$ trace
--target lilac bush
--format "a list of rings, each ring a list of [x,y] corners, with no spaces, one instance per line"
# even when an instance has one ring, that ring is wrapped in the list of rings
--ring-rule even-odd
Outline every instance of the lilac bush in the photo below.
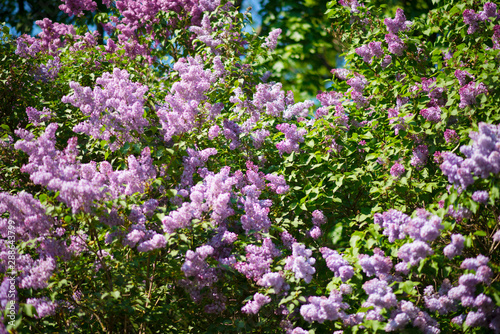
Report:
[[[59,9],[72,16],[92,15],[105,31],[104,37],[86,27],[63,24],[46,19],[37,22],[42,31],[36,36],[10,37],[9,52],[19,68],[11,69],[5,83],[19,75],[34,103],[27,107],[18,96],[12,114],[17,122],[1,125],[0,236],[0,304],[4,312],[0,324],[0,332],[186,332],[353,333],[357,332],[500,333],[500,305],[498,301],[500,132],[498,77],[499,13],[496,3],[449,1],[418,17],[395,7],[391,16],[373,2],[341,1],[327,4],[332,28],[324,32],[339,44],[345,67],[332,69],[330,79],[314,100],[301,100],[301,92],[285,91],[280,81],[280,48],[294,52],[281,38],[291,32],[277,26],[265,37],[244,28],[251,18],[227,1],[104,1],[102,8],[94,1],[64,0]]]

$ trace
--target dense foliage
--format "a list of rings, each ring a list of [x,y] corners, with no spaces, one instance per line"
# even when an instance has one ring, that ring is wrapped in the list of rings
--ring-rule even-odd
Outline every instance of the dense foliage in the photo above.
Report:
[[[97,11],[93,0],[64,0],[61,10],[72,16],[91,15],[106,35],[82,25],[69,25],[45,19],[37,22],[43,32],[34,37],[24,35],[14,39],[5,26],[2,35],[0,73],[1,130],[0,153],[0,304],[3,310],[0,333],[103,332],[114,333],[259,332],[272,333],[439,332],[500,333],[499,231],[500,115],[496,109],[500,102],[499,78],[500,12],[493,2],[434,1],[436,8],[410,21],[400,8],[389,18],[377,2],[347,0],[329,2],[324,10],[331,23],[330,35],[339,45],[347,66],[333,69],[328,91],[319,92],[314,100],[297,101],[268,66],[276,63],[282,29],[273,29],[263,38],[245,29],[251,18],[229,2],[202,0],[137,1],[131,0],[104,1],[105,10]]]

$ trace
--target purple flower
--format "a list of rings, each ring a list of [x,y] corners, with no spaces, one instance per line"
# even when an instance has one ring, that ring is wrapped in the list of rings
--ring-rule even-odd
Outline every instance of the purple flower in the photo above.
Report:
[[[265,138],[269,136],[270,134],[269,130],[261,129],[256,131],[251,135],[251,136],[253,140],[254,147],[257,149],[259,149],[262,145],[264,142]]]
[[[464,86],[470,81],[476,80],[475,79],[475,77],[473,75],[466,71],[459,70],[457,69],[454,73],[455,76],[459,81],[460,86]],[[470,80],[466,79],[469,78],[470,78]]]
[[[295,124],[282,123],[276,126],[279,131],[285,134],[285,140],[278,143],[276,146],[280,153],[281,154],[286,153],[299,152],[299,143],[304,142],[303,136],[306,134],[306,130],[302,129],[298,130]]]
[[[254,245],[249,245],[245,247],[246,253],[246,262],[237,262],[234,266],[239,272],[243,274],[248,278],[253,280],[258,281],[263,278],[265,274],[270,272],[270,266],[272,262],[272,259],[280,255],[281,253],[275,246],[269,238],[265,238],[261,247]]]
[[[363,254],[358,255],[359,263],[362,268],[363,272],[368,276],[378,276],[379,278],[386,277],[390,272],[393,266],[392,262],[390,257],[386,257],[384,252],[377,247],[374,251],[374,255],[370,257],[369,255]]]
[[[496,232],[495,233],[492,238],[494,242],[500,242],[500,230],[499,230]]]
[[[397,239],[402,239],[406,238],[405,227],[410,220],[410,217],[403,213],[399,211],[392,209],[382,214],[378,213],[374,214],[374,223],[381,225],[384,229],[383,234],[388,236],[388,241],[392,243]]]
[[[396,34],[400,31],[405,31],[410,29],[408,28],[412,25],[412,21],[406,21],[406,18],[402,9],[398,8],[394,19],[388,18],[387,17],[384,21],[384,25],[385,24],[389,33]]]
[[[280,236],[284,246],[285,247],[289,249],[292,249],[292,245],[297,242],[295,238],[287,231],[286,230],[280,234]]]
[[[467,29],[468,34],[472,34],[477,30],[478,26],[479,17],[478,14],[476,14],[474,10],[470,9],[466,9],[463,13],[463,20],[465,24],[469,25],[468,30]]]
[[[364,283],[363,288],[369,296],[367,300],[362,304],[362,307],[368,307],[373,306],[376,312],[383,308],[388,309],[397,305],[397,300],[395,295],[392,290],[392,289],[386,281],[376,278],[371,280]]]
[[[315,226],[308,232],[311,237],[312,238],[316,240],[317,239],[322,235],[322,231],[321,230],[318,226]]]
[[[279,273],[267,273],[263,275],[263,276],[257,283],[257,285],[274,289],[274,294],[278,294],[283,290],[288,290],[289,286],[285,281],[284,277]]]
[[[383,59],[381,64],[382,68],[386,68],[387,67],[391,64],[392,60],[392,57],[390,55],[386,55]]]
[[[317,260],[312,257],[312,252],[310,249],[306,249],[305,245],[297,243],[292,244],[292,255],[286,258],[286,264],[285,269],[294,272],[297,279],[304,279],[305,282],[309,284],[312,279],[312,276],[316,271],[313,266]]]
[[[203,62],[200,57],[194,58],[188,57],[187,59],[182,58],[174,64],[174,70],[178,72],[181,80],[176,82],[172,85],[171,92],[166,96],[165,100],[166,104],[160,107],[157,112],[166,141],[170,140],[174,135],[178,135],[192,130],[197,126],[196,119],[198,114],[202,112],[202,102],[207,99],[206,93],[210,88],[212,83],[218,79],[217,76],[208,69],[203,69]]]
[[[359,56],[363,57],[363,61],[364,61],[370,64],[372,63],[372,58],[375,57],[379,58],[384,56],[384,52],[381,46],[383,44],[380,42],[371,42],[367,44],[360,47],[356,48],[356,52]]]
[[[259,293],[257,293],[253,296],[253,300],[248,303],[241,309],[243,313],[252,314],[257,314],[262,306],[270,302],[271,302],[271,298],[268,296],[263,295]]]
[[[443,251],[445,256],[446,256],[451,260],[452,258],[461,254],[464,247],[464,243],[465,239],[462,235],[458,234],[455,234],[451,236],[452,240],[450,244],[445,247]]]
[[[160,234],[155,234],[152,238],[146,241],[145,241],[138,245],[137,250],[140,252],[148,252],[154,250],[154,249],[163,248],[166,246],[166,240],[164,236]]]
[[[434,253],[428,244],[422,241],[413,241],[415,242],[405,244],[399,249],[398,253],[398,257],[403,260],[403,263],[407,263],[411,266],[415,266],[419,264],[421,260],[425,259],[428,255],[432,255]],[[406,272],[403,270],[397,270],[402,268],[397,266],[396,270]]]
[[[26,300],[26,304],[30,304],[34,306],[37,312],[37,315],[35,315],[35,318],[40,319],[54,314],[58,305],[57,304],[46,297],[42,297],[44,298],[29,298]]]
[[[446,142],[449,143],[457,143],[459,140],[460,139],[456,131],[450,129],[446,129],[444,133],[444,137]]]
[[[489,195],[488,191],[475,191],[472,196],[472,199],[476,202],[487,204],[489,199]]]
[[[391,167],[390,172],[390,173],[393,177],[398,178],[402,176],[405,172],[405,169],[403,165],[398,163],[396,163]]]
[[[433,241],[440,235],[440,231],[444,228],[442,221],[438,216],[430,214],[430,213],[422,209],[417,209],[417,216],[409,221],[405,227],[405,231],[412,239],[428,242]]]
[[[430,107],[426,109],[422,109],[420,113],[426,120],[437,123],[437,122],[441,121],[441,111],[440,107],[436,106],[432,107]]]
[[[334,321],[345,316],[343,309],[349,308],[348,304],[342,302],[342,294],[336,290],[332,290],[331,295],[327,298],[323,296],[322,297],[312,296],[308,298],[309,304],[301,305],[300,312],[303,318],[310,323],[316,321],[322,323],[326,320]]]
[[[79,84],[71,81],[70,86],[73,90],[73,94],[62,97],[61,101],[65,103],[69,103],[81,110],[84,115],[89,116],[89,119],[76,125],[73,129],[73,131],[86,134],[95,138],[110,141],[112,136],[116,136],[116,141],[109,146],[113,150],[117,149],[126,142],[132,142],[136,140],[133,132],[143,133],[144,127],[150,124],[144,117],[144,106],[145,100],[144,95],[147,91],[148,87],[141,84],[132,82],[129,78],[129,73],[125,70],[121,70],[115,67],[113,74],[105,73],[101,77],[96,80],[96,85],[92,91],[90,87],[83,87]]]
[[[340,277],[343,283],[348,280],[354,275],[353,268],[348,261],[344,260],[342,256],[336,251],[330,249],[326,247],[319,248],[324,259],[326,260],[327,265],[330,270],[334,272],[335,277]]]
[[[410,162],[411,165],[416,167],[419,168],[423,167],[427,163],[428,155],[429,154],[428,149],[426,145],[418,145],[413,151],[413,155]]]
[[[318,226],[319,226],[327,222],[327,220],[322,211],[320,210],[314,210],[312,214],[312,221],[313,225]]]
[[[27,289],[31,288],[34,289],[45,289],[48,285],[48,281],[56,267],[56,260],[50,257],[43,260],[39,260],[35,261],[29,270],[29,272],[25,274],[21,281],[19,285],[20,288]]]
[[[262,44],[262,47],[266,47],[267,48],[271,51],[274,51],[277,45],[277,42],[278,38],[282,32],[282,30],[278,28],[279,29],[274,29],[270,32],[268,37],[265,38],[265,43]]]
[[[464,108],[467,106],[472,106],[477,104],[476,97],[480,94],[484,94],[488,92],[486,86],[482,83],[477,84],[473,81],[460,88],[459,92],[460,96],[460,102],[459,107]]]
[[[215,138],[219,135],[220,129],[221,128],[217,125],[212,125],[214,126],[210,127],[208,134],[208,138],[211,140]]]
[[[266,185],[272,190],[278,194],[284,194],[289,191],[289,186],[287,185],[283,175],[268,174],[264,177],[271,182]]]
[[[388,44],[388,51],[398,56],[402,56],[404,51],[407,47],[405,44],[397,35],[391,33],[385,35],[385,39]]]

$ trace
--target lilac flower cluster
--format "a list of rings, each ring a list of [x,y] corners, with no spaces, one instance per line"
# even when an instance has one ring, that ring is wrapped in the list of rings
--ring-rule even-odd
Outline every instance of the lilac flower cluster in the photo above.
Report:
[[[46,297],[42,297],[44,298],[29,298],[26,300],[26,304],[30,304],[34,306],[36,310],[37,314],[35,316],[36,319],[40,319],[50,315],[53,315],[56,311],[58,304],[52,301],[48,298]]]
[[[467,32],[469,34],[473,34],[479,27],[479,22],[491,21],[489,18],[493,18],[498,19],[500,16],[497,12],[497,5],[494,3],[488,2],[483,5],[483,11],[476,13],[473,9],[468,9],[464,10],[463,14],[463,22],[469,26]]]
[[[398,8],[394,19],[388,18],[384,19],[384,24],[386,25],[388,32],[394,34],[398,34],[399,31],[405,31],[409,30],[412,23],[411,21],[407,21],[403,10],[399,8]]]
[[[391,166],[390,173],[393,177],[398,178],[402,176],[405,172],[405,169],[403,165],[399,163],[395,163],[392,167]]]
[[[384,280],[389,277],[393,265],[390,257],[386,257],[384,252],[378,248],[375,248],[373,256],[362,254],[358,255],[359,263],[364,273],[368,276],[377,276],[379,279]]]
[[[472,200],[473,200],[480,203],[487,204],[489,199],[489,195],[488,191],[475,191],[472,195]]]
[[[448,290],[447,297],[457,302],[459,301],[463,307],[475,308],[475,311],[470,311],[467,315],[463,314],[454,318],[452,322],[460,324],[465,320],[465,324],[469,327],[488,327],[496,332],[500,330],[499,324],[500,322],[500,308],[496,306],[492,299],[484,293],[475,296],[476,289],[479,284],[489,285],[493,276],[493,272],[488,265],[489,259],[482,255],[480,255],[475,258],[469,258],[464,260],[461,265],[461,269],[474,270],[475,274],[471,273],[463,274],[459,279],[459,285]]]
[[[467,84],[459,89],[460,99],[459,107],[464,108],[468,106],[472,106],[477,104],[476,97],[480,94],[484,94],[488,92],[486,86],[481,82],[477,84],[473,81],[472,81]]]
[[[479,125],[479,132],[470,132],[469,136],[473,141],[472,146],[461,146],[460,151],[466,156],[466,160],[450,152],[443,152],[444,161],[440,166],[444,175],[448,176],[449,182],[464,190],[468,186],[474,183],[473,175],[483,178],[488,178],[491,173],[496,174],[500,173],[500,130],[498,126],[481,123]]]
[[[347,260],[343,259],[342,255],[341,255],[336,251],[330,249],[326,247],[321,247],[320,251],[323,257],[326,261],[327,267],[334,273],[335,277],[340,277],[343,283],[350,279],[354,274],[354,270]]]
[[[384,52],[381,46],[383,44],[380,42],[371,42],[367,44],[362,46],[355,49],[356,54],[364,58],[362,60],[370,64],[372,63],[372,58],[375,57],[379,58],[384,56]]]
[[[376,278],[368,281],[363,284],[363,288],[368,295],[367,299],[362,305],[362,307],[374,307],[370,310],[366,313],[366,320],[375,320],[382,321],[383,319],[381,313],[384,308],[389,309],[397,306],[398,303],[395,295],[392,290],[387,281]]]
[[[476,80],[475,79],[475,77],[467,71],[463,70],[459,70],[457,69],[454,73],[455,76],[458,80],[461,87],[462,85],[462,87],[468,84],[468,82]],[[470,78],[470,80],[467,79]]]
[[[331,92],[326,92],[317,94],[316,98],[322,103],[322,107],[318,108],[316,112],[316,117],[323,117],[329,114],[328,106],[335,106],[335,112],[333,116],[335,117],[334,122],[339,125],[347,129],[350,127],[349,122],[349,118],[342,105],[341,99],[344,95],[338,92],[333,91]]]
[[[392,209],[388,211],[381,214],[377,212],[374,216],[374,222],[384,228],[383,235],[388,236],[388,239],[391,243],[398,239],[400,240],[405,238],[406,234],[404,230],[406,226],[410,220],[410,217],[403,213],[396,210]]]
[[[239,137],[242,131],[238,124],[233,121],[232,121],[225,119],[223,122],[224,128],[223,133],[226,139],[231,141],[229,146],[230,150],[233,150],[239,147],[241,144]]]
[[[299,152],[299,143],[304,142],[303,136],[308,132],[304,129],[300,129],[298,130],[296,124],[283,123],[276,126],[276,129],[285,134],[285,140],[280,142],[276,144],[276,148],[279,150],[280,154],[286,153]]]
[[[63,4],[59,6],[59,9],[69,15],[82,16],[84,11],[89,11],[94,12],[97,8],[97,3],[91,0],[62,0]],[[110,0],[106,0],[107,4],[109,5]]]
[[[407,46],[396,34],[390,33],[385,35],[385,40],[388,44],[388,48],[389,52],[398,56],[402,56],[403,55],[403,51],[407,48]]]
[[[396,108],[389,108],[388,111],[389,124],[394,124],[395,122],[394,129],[395,135],[398,135],[400,130],[405,130],[406,128],[406,124],[407,118],[409,118],[413,116],[413,114],[409,114],[404,116],[400,116],[400,109],[407,103],[407,99],[402,99],[398,97],[396,101]]]
[[[185,202],[176,210],[170,212],[168,216],[164,217],[162,221],[164,229],[166,233],[173,233],[176,229],[189,227],[193,218],[201,219],[203,213],[212,210],[210,217],[215,225],[221,223],[228,217],[235,213],[230,204],[230,200],[233,186],[239,182],[235,176],[229,176],[230,172],[230,167],[223,167],[218,174],[208,173],[202,174],[203,182],[192,187],[190,196],[191,202]]]
[[[413,151],[413,155],[410,162],[411,165],[417,167],[417,169],[419,169],[423,167],[427,163],[428,157],[428,153],[429,155],[428,149],[426,145],[418,145]]]
[[[401,301],[399,308],[392,313],[389,322],[385,328],[386,332],[397,331],[401,330],[411,321],[413,326],[418,328],[421,332],[425,333],[429,333],[438,334],[441,332],[438,325],[437,321],[432,318],[427,312],[422,311],[411,302],[409,301]]]
[[[271,183],[266,184],[270,189],[278,194],[284,194],[288,192],[289,190],[289,186],[287,185],[283,175],[268,174],[264,177]]]
[[[437,216],[430,213],[423,209],[418,209],[416,217],[408,221],[405,227],[405,232],[413,239],[418,241],[431,242],[435,240],[439,236],[441,232],[440,232],[444,227],[442,224],[442,220]]]
[[[274,51],[277,45],[277,42],[278,38],[282,32],[282,30],[278,28],[279,29],[274,29],[270,32],[268,37],[265,38],[265,43],[262,44],[262,47],[267,48],[271,51]]]
[[[56,79],[59,73],[61,67],[60,58],[58,57],[54,57],[54,59],[52,59],[48,60],[46,64],[41,64],[35,72],[34,75],[35,80],[38,81],[40,80],[44,82],[52,81]]]
[[[196,127],[196,119],[199,114],[202,101],[207,99],[206,93],[210,88],[212,83],[217,80],[217,76],[208,69],[203,70],[203,62],[200,57],[193,58],[189,56],[187,59],[182,58],[174,64],[174,70],[178,72],[181,80],[173,84],[171,91],[165,98],[166,104],[158,109],[157,112],[164,133],[164,137],[167,142],[174,136],[190,131]],[[215,105],[211,108],[221,108]]]
[[[328,298],[324,297],[310,296],[308,299],[308,304],[302,305],[300,309],[300,313],[305,320],[310,323],[314,321],[321,323],[327,320],[333,321],[346,318],[347,316],[343,310],[349,308],[348,304],[342,301],[342,294],[336,290],[332,290]]]
[[[358,7],[364,7],[364,4],[360,4],[357,0],[339,0],[339,4],[345,7],[349,7],[352,14],[353,13],[359,13]]]
[[[430,114],[435,114],[439,113],[440,116],[440,111],[434,109],[434,108],[441,107],[445,106],[446,100],[444,97],[445,88],[441,87],[437,87],[436,78],[428,78],[422,77],[421,82],[416,84],[409,89],[413,92],[418,92],[417,95],[420,93],[419,90],[426,92],[430,100],[427,105],[429,109],[433,108],[434,110],[428,111],[425,113]],[[437,119],[437,116],[432,117]]]
[[[363,91],[368,82],[364,76],[360,74],[356,74],[354,77],[347,80],[347,84],[352,87],[346,92],[346,95],[350,93],[351,98],[356,104],[357,108],[360,108],[368,104],[368,99],[363,96]]]
[[[41,49],[41,45],[39,40],[31,36],[27,35],[22,35],[15,40],[17,45],[15,53],[17,55],[24,58],[34,58]]]
[[[41,122],[49,121],[52,117],[53,115],[49,108],[45,107],[44,107],[42,111],[40,111],[32,107],[28,107],[27,109],[26,107],[26,113],[28,116],[28,120],[35,126],[39,126]]]
[[[429,310],[433,312],[437,311],[441,315],[456,311],[457,307],[456,302],[448,297],[447,294],[452,287],[448,279],[445,279],[441,287],[437,293],[434,292],[434,288],[431,284],[424,289],[424,299],[426,306]]]
[[[272,259],[282,254],[281,253],[272,242],[270,238],[265,238],[261,247],[254,245],[250,245],[246,246],[246,262],[237,262],[234,266],[239,272],[245,275],[248,279],[252,279],[259,282],[265,274],[270,273],[270,266],[272,262]],[[265,281],[261,281],[262,285],[266,285]]]
[[[426,243],[422,241],[418,240],[411,243],[407,243],[400,247],[398,252],[398,256],[402,261],[395,266],[396,271],[401,272],[405,274],[409,274],[409,267],[413,267],[419,264],[421,260],[425,259],[428,256],[434,254],[432,248]]]
[[[69,140],[68,145],[64,151],[58,151],[55,147],[55,133],[58,127],[57,123],[50,123],[43,134],[35,141],[33,134],[25,130],[18,130],[17,134],[23,139],[15,143],[15,148],[23,151],[29,155],[29,163],[22,167],[22,172],[27,172],[34,183],[46,186],[49,190],[60,191],[59,199],[72,208],[75,213],[80,210],[88,212],[95,201],[106,198],[108,192],[113,199],[123,195],[130,195],[136,192],[143,192],[146,181],[157,176],[153,166],[149,147],[144,148],[139,162],[134,156],[128,156],[128,170],[118,171],[113,171],[111,164],[105,161],[101,163],[99,172],[97,171],[95,162],[83,164],[76,160],[78,153],[76,137]]]
[[[253,300],[249,302],[241,309],[243,313],[252,314],[257,314],[262,306],[270,302],[271,302],[271,298],[262,294],[258,293],[257,293],[253,296]]]
[[[313,225],[318,226],[319,226],[326,223],[327,222],[327,218],[326,218],[321,210],[314,210],[312,214],[312,221]]]
[[[216,49],[218,45],[222,44],[223,42],[221,39],[214,37],[214,30],[211,26],[210,21],[210,17],[207,13],[202,18],[200,26],[192,25],[194,26],[189,27],[189,30],[196,34],[198,39],[209,47],[214,54],[219,54],[219,50]]]
[[[311,108],[314,104],[315,103],[311,100],[307,100],[303,102],[299,102],[287,107],[287,108],[283,113],[283,118],[287,119],[291,119],[293,117],[297,117],[299,121],[301,117],[303,118],[308,116],[309,112],[308,112],[310,107]]]
[[[293,244],[297,242],[297,240],[286,230],[281,233],[280,232],[280,237],[283,244],[285,248],[290,249],[292,249]]]
[[[60,51],[59,49],[65,46],[68,41],[64,37],[67,35],[71,35],[76,38],[75,26],[63,24],[57,22],[53,23],[49,18],[45,18],[42,20],[35,21],[42,31],[37,35],[40,39],[33,38],[27,39],[23,39],[23,43],[27,42],[31,44],[32,43],[38,44],[40,46],[34,46],[29,48],[31,55],[37,49],[42,52],[46,52],[54,56],[58,55]],[[19,49],[19,42],[18,47]]]
[[[267,232],[271,226],[271,222],[268,216],[269,208],[273,203],[269,200],[259,200],[258,198],[262,192],[254,185],[244,187],[242,193],[247,196],[242,201],[244,206],[245,214],[241,216],[241,220],[242,226],[246,233],[257,232],[262,231]]]
[[[496,50],[500,49],[500,25],[496,25],[494,28],[494,32],[492,38],[492,42],[493,46],[492,49]]]
[[[308,283],[312,280],[312,276],[316,271],[313,266],[317,260],[312,257],[312,252],[310,249],[306,249],[305,245],[298,243],[294,243],[292,246],[292,255],[286,258],[286,264],[285,269],[294,272],[297,279],[304,279],[305,282]]]
[[[289,290],[289,286],[286,282],[281,273],[270,273],[263,274],[262,278],[257,281],[257,285],[265,287],[272,288],[273,289],[275,294],[279,294],[282,290],[286,291]]]
[[[20,280],[19,287],[25,289],[45,289],[48,285],[48,281],[56,267],[56,260],[51,257],[46,258],[48,259],[37,260],[30,265],[25,267],[25,271]]]
[[[211,254],[212,256],[214,250],[212,246],[204,245],[205,246],[198,247],[195,252],[188,250],[186,253],[186,259],[181,268],[186,277],[190,277],[192,279],[185,279],[180,281],[180,284],[184,286],[188,291],[193,301],[198,302],[203,298],[201,292],[203,288],[210,287],[216,282],[218,281],[218,277],[216,269],[209,266],[206,260]]]
[[[384,229],[383,234],[388,236],[390,243],[397,239],[404,239],[408,234],[415,242],[404,244],[399,250],[398,257],[404,261],[396,265],[396,270],[405,273],[409,272],[408,264],[413,267],[429,255],[434,253],[427,243],[433,241],[440,235],[440,231],[444,228],[440,218],[421,209],[417,211],[417,217],[410,219],[407,215],[395,210],[391,210],[382,214],[376,213],[374,219],[375,223],[381,225]]]
[[[280,117],[282,113],[286,108],[286,104],[293,104],[293,101],[285,97],[285,93],[282,89],[281,83],[277,83],[273,84],[257,84],[256,91],[253,96],[253,105],[261,112],[265,110],[266,114],[276,117]]]
[[[426,120],[437,123],[441,121],[441,108],[438,106],[434,106],[424,109],[421,110],[420,113]]]
[[[452,258],[461,254],[464,247],[464,243],[465,239],[461,234],[453,234],[451,237],[451,243],[444,248],[443,252],[445,256],[446,256],[451,260]]]
[[[331,72],[336,78],[342,81],[346,81],[352,73],[352,71],[348,69],[340,68],[334,68],[336,69],[332,69]]]
[[[460,138],[459,137],[455,130],[447,129],[446,129],[444,133],[445,142],[453,144],[458,143]]]
[[[9,213],[9,219],[15,222],[15,232],[17,237],[21,240],[27,241],[31,239],[35,239],[40,236],[44,236],[49,234],[51,228],[55,223],[52,218],[46,215],[46,208],[30,194],[23,191],[15,195],[11,195],[4,192],[0,192],[0,214],[7,212]],[[8,232],[8,223],[7,219],[0,218],[0,235],[7,240]]]
[[[255,132],[251,135],[253,142],[254,147],[257,149],[261,148],[265,140],[265,138],[269,136],[270,134],[270,132],[268,130],[264,129],[259,129],[261,130],[253,131]]]
[[[217,154],[217,150],[214,148],[208,148],[200,151],[193,149],[189,148],[185,151],[188,153],[188,156],[183,157],[183,161],[184,169],[183,173],[181,177],[181,186],[193,186],[193,175],[195,172],[197,167],[203,167],[208,160],[209,157]]]
[[[74,90],[73,94],[65,96],[60,100],[65,103],[69,103],[81,110],[89,119],[76,125],[73,129],[73,131],[87,134],[97,139],[102,139],[109,141],[112,136],[116,136],[116,141],[110,145],[110,149],[114,151],[126,142],[132,142],[136,140],[133,132],[142,133],[144,128],[150,124],[144,117],[144,95],[149,87],[129,81],[129,73],[125,70],[121,70],[115,67],[113,74],[105,73],[101,77],[96,80],[96,85],[92,91],[89,87],[83,87],[79,84],[75,82],[70,82],[70,87]]]

